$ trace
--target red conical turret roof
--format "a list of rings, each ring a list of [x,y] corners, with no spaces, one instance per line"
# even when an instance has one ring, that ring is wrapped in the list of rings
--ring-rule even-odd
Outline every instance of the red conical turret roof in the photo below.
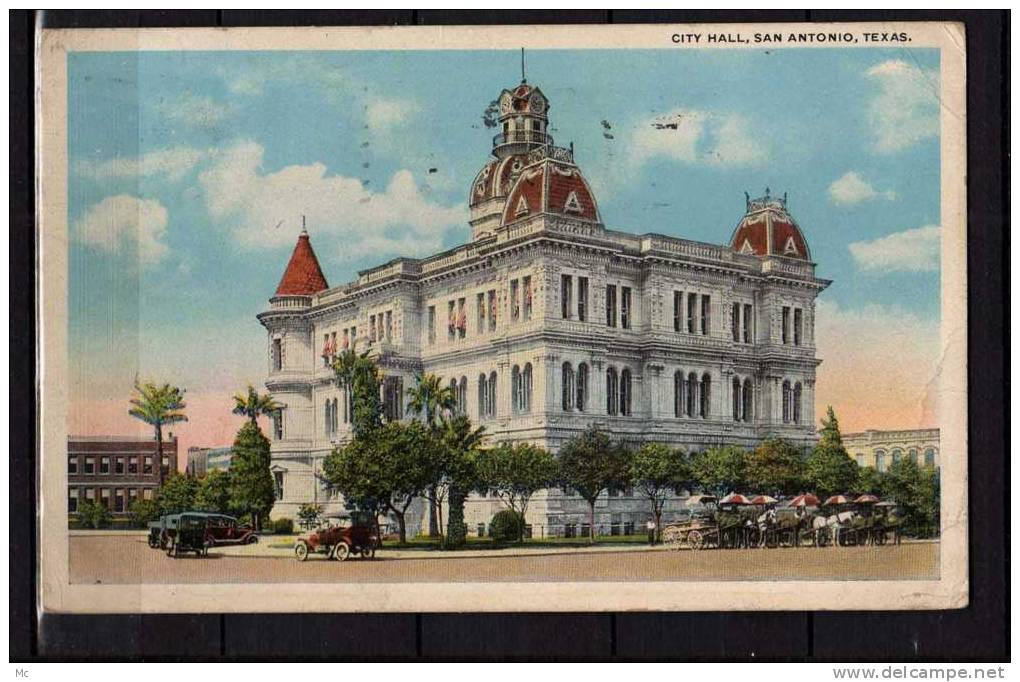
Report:
[[[275,292],[275,296],[310,296],[328,288],[326,279],[321,269],[307,233],[303,231],[299,237],[284,274]]]

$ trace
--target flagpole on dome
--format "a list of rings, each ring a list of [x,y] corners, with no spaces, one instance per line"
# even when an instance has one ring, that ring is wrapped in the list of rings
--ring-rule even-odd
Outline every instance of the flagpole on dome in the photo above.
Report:
[[[525,49],[522,45],[521,52],[521,60],[522,84],[526,83],[525,66]]]

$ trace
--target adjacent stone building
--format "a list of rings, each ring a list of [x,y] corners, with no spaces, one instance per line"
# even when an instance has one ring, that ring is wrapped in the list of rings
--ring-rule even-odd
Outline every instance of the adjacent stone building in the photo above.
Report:
[[[889,465],[902,459],[908,459],[917,464],[939,467],[941,463],[940,452],[940,429],[915,429],[913,430],[868,430],[863,432],[843,434],[842,438],[846,452],[862,467],[867,466],[885,472]]]
[[[212,448],[192,446],[188,448],[186,472],[192,476],[202,478],[210,471],[228,471],[230,467],[233,451],[230,446]]]
[[[267,331],[267,388],[286,406],[273,421],[273,470],[281,496],[272,515],[293,517],[301,502],[338,503],[317,477],[323,457],[350,436],[351,404],[335,381],[329,363],[343,349],[368,350],[385,372],[383,401],[387,419],[407,418],[406,393],[418,371],[436,374],[457,391],[458,408],[484,427],[493,441],[528,441],[555,450],[592,423],[633,442],[653,440],[695,451],[723,443],[752,447],[768,436],[779,436],[806,447],[815,441],[815,298],[830,282],[816,276],[808,245],[784,198],[769,194],[745,201],[723,246],[656,234],[635,234],[608,229],[572,149],[557,147],[548,132],[550,105],[540,89],[524,82],[499,96],[501,130],[469,191],[471,240],[465,244],[423,259],[399,258],[359,273],[356,280],[330,288],[304,230],[266,311],[257,316]],[[559,490],[549,490],[532,500],[528,522],[546,534],[565,534],[588,522],[584,502]],[[648,516],[645,502],[626,493],[600,500],[598,524],[604,532],[641,525]],[[466,511],[469,528],[486,523],[498,502],[473,496]]]

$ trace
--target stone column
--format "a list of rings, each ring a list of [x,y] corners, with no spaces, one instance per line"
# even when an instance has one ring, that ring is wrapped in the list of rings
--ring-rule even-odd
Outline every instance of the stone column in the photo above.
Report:
[[[550,354],[534,356],[534,364],[537,370],[541,372],[541,385],[544,390],[536,391],[536,395],[540,395],[541,404],[535,406],[535,412],[558,412],[561,408],[559,400],[560,373],[558,369],[559,356]]]
[[[509,360],[505,359],[500,359],[497,364],[497,389],[496,393],[497,411],[497,417],[501,419],[511,418],[512,414],[512,386],[511,369]]]
[[[605,374],[606,368],[604,360],[600,358],[593,358],[591,364],[592,370],[592,374],[590,378],[592,391],[592,400],[593,400],[591,412],[597,415],[606,415],[606,404],[607,398],[606,389],[606,378]]]

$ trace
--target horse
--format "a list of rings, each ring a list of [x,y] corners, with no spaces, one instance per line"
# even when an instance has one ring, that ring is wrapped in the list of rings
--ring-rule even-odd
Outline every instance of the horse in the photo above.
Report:
[[[776,524],[776,513],[774,509],[768,509],[758,517],[756,521],[759,535],[758,544],[758,548],[766,548],[768,535],[771,530]]]
[[[814,542],[815,546],[822,546],[824,534],[831,534],[833,548],[839,545],[839,531],[851,523],[856,516],[855,512],[851,511],[845,511],[829,516],[821,514],[814,516],[811,523],[811,526],[814,533]]]

